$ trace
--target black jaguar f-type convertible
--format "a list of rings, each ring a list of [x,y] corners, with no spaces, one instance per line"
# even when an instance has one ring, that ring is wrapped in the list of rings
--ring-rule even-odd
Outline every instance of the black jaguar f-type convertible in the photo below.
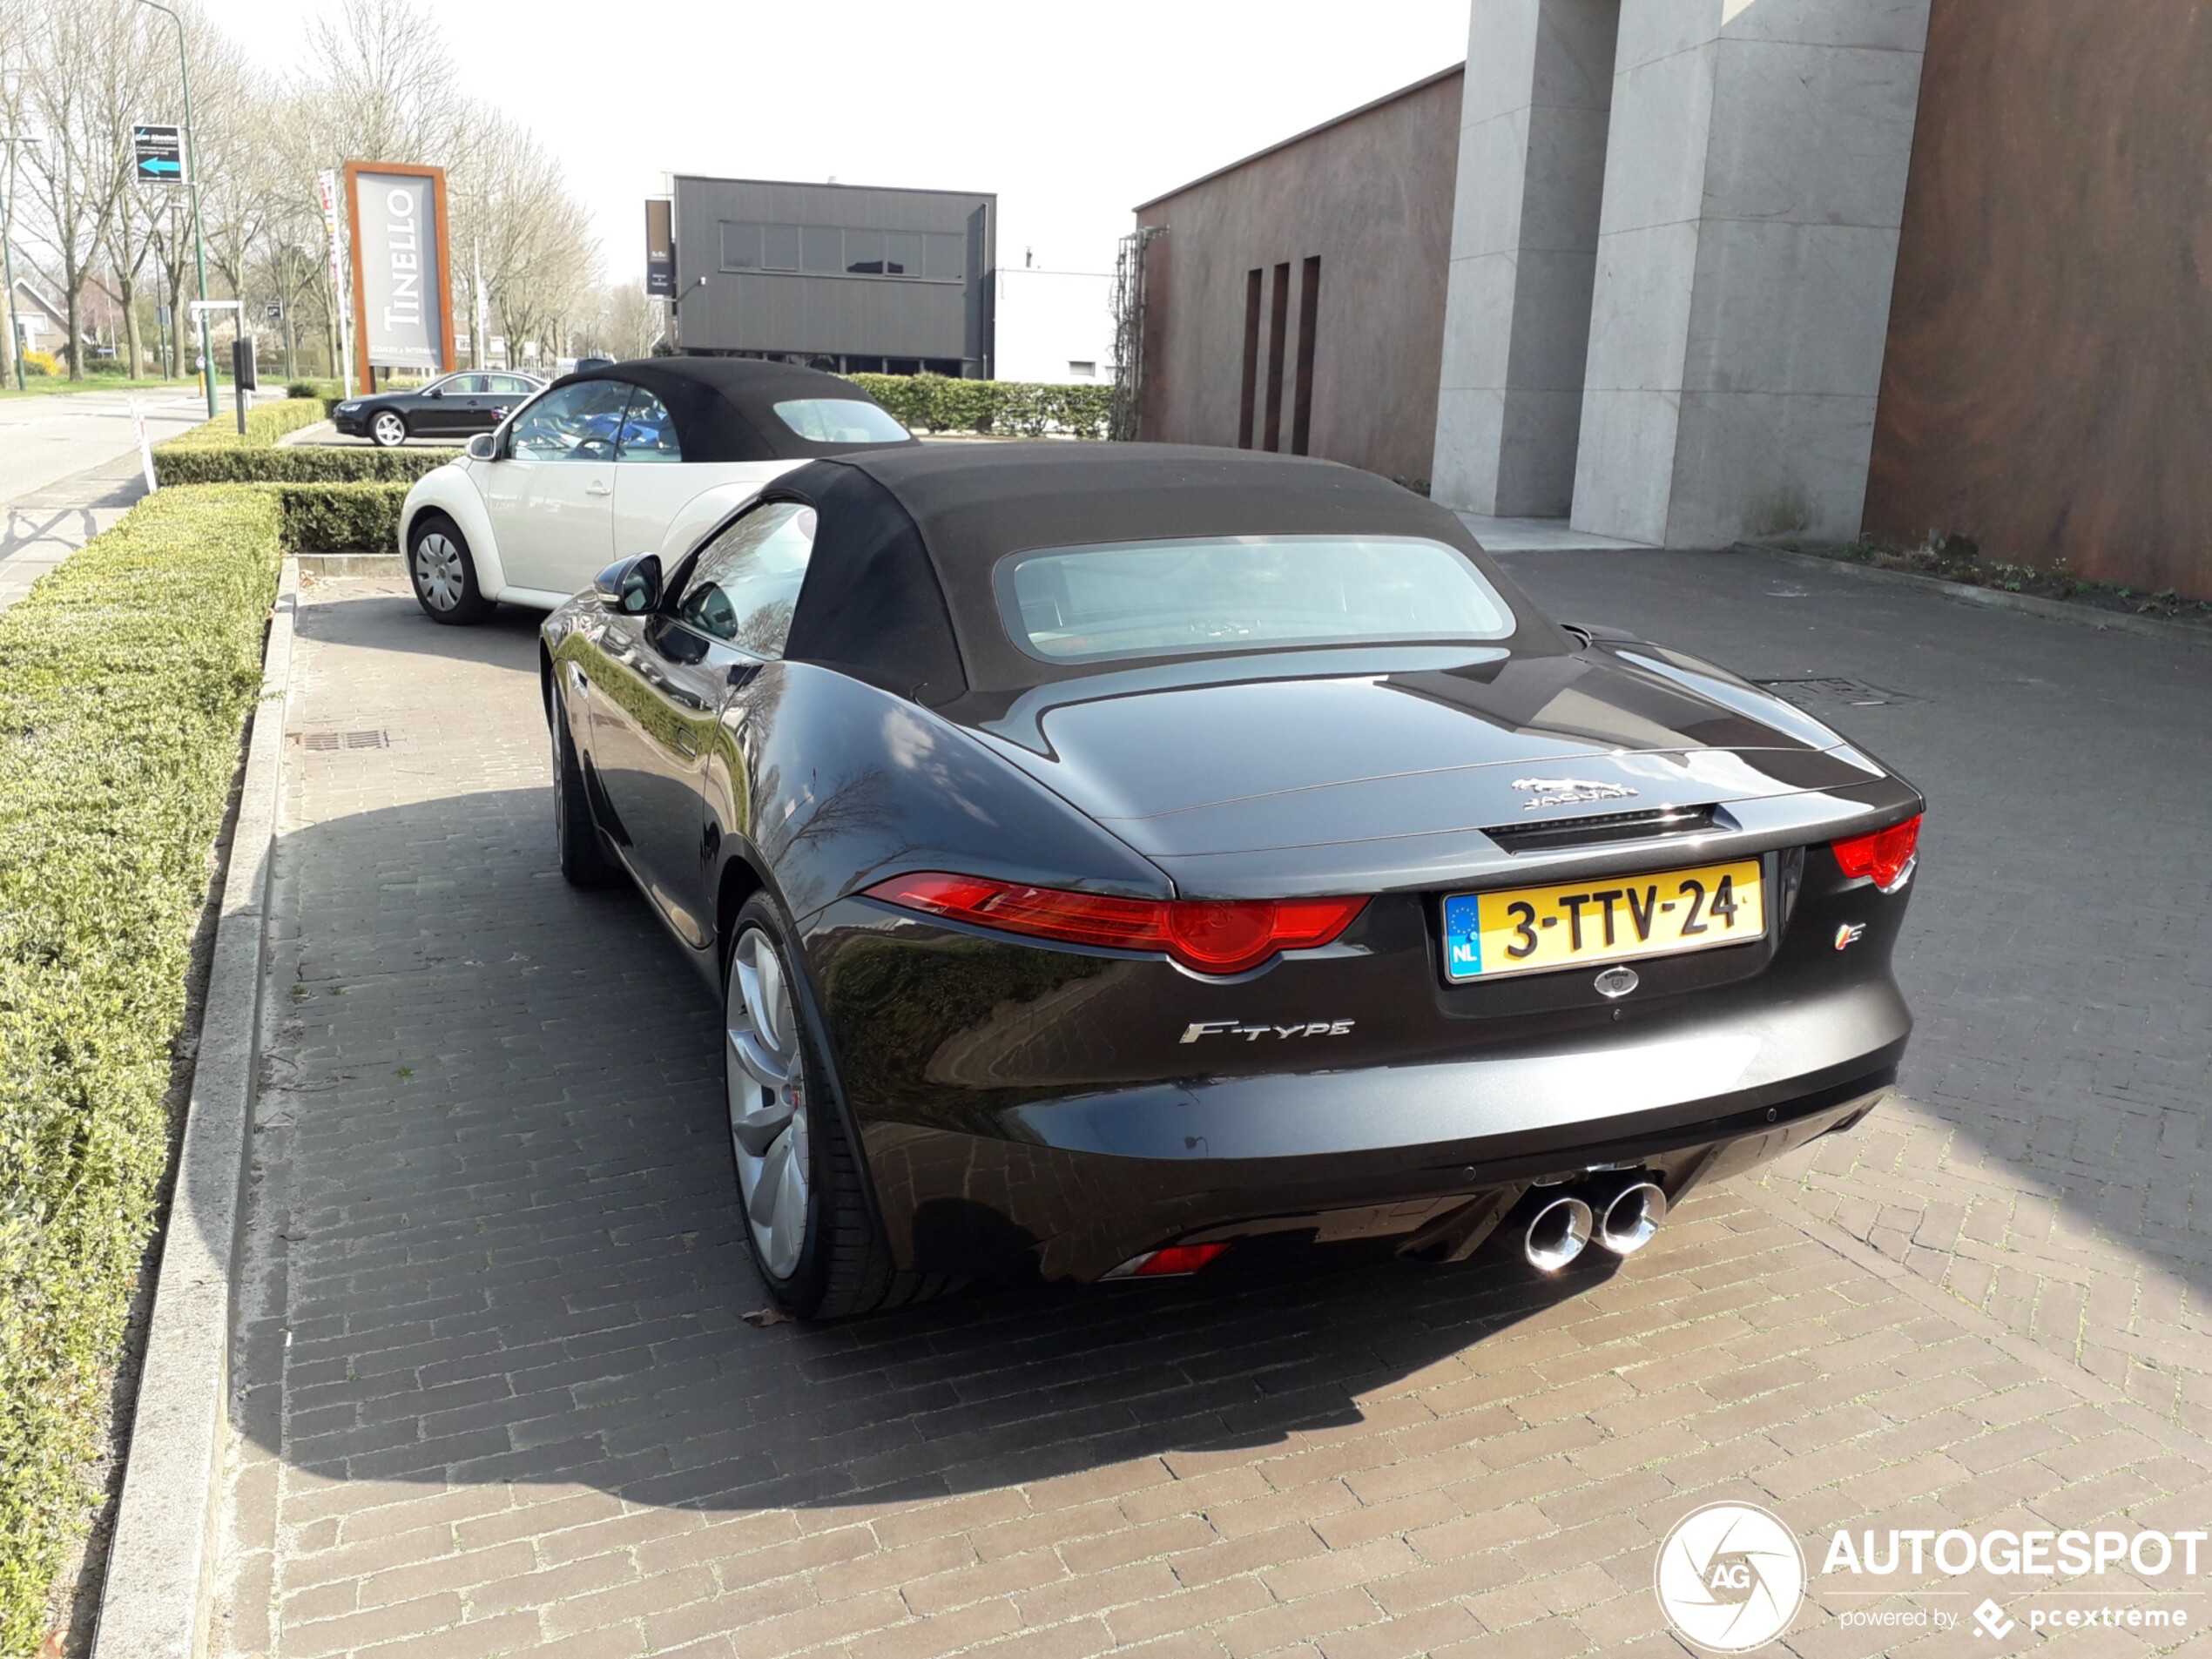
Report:
[[[1687,1190],[1858,1121],[1892,1086],[1912,1022],[1889,965],[1915,866],[1921,796],[1835,732],[1723,670],[1632,637],[1549,621],[1496,568],[1453,513],[1372,475],[1319,461],[1191,448],[1042,443],[927,446],[816,462],[783,475],[669,570],[653,555],[624,560],[545,623],[542,664],[563,871],[579,883],[629,875],[724,999],[729,1118],[738,1195],[759,1267],[780,1305],[802,1318],[864,1312],[976,1274],[1082,1279],[1183,1274],[1300,1238],[1393,1241],[1403,1255],[1460,1259],[1497,1231],[1541,1268],[1642,1245]]]

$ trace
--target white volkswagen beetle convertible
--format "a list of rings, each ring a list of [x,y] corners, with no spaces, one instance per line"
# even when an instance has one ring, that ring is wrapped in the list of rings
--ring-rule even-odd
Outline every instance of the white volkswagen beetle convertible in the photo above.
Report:
[[[407,496],[398,536],[416,599],[433,621],[454,625],[478,622],[500,601],[550,610],[585,588],[615,559],[688,543],[778,475],[810,460],[917,442],[894,418],[851,382],[809,369],[752,360],[669,357],[616,363],[563,377],[518,409],[494,433],[477,435],[462,457],[424,475]]]

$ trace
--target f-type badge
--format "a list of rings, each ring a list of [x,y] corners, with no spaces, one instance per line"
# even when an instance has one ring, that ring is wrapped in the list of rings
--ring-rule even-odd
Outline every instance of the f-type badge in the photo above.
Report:
[[[1640,977],[1634,969],[1622,966],[1616,966],[1600,972],[1594,980],[1594,987],[1602,995],[1610,999],[1619,999],[1635,990],[1640,983]]]
[[[1513,780],[1512,788],[1532,792],[1532,798],[1524,804],[1524,810],[1610,799],[1635,798],[1639,792],[1624,785],[1566,779],[1531,779]]]

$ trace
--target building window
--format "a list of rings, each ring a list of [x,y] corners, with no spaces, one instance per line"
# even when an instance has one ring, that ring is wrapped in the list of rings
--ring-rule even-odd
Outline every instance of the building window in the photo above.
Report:
[[[1320,257],[1310,256],[1303,260],[1294,383],[1291,452],[1302,455],[1308,454],[1311,430]]]
[[[1273,266],[1264,413],[1264,448],[1278,452],[1281,447],[1281,422],[1290,287],[1290,266],[1286,260]]]
[[[1238,448],[1251,448],[1257,403],[1258,368],[1264,273],[1254,267],[1247,275]]]
[[[760,228],[762,251],[761,266],[764,270],[797,271],[800,263],[800,227],[790,226],[763,225]]]
[[[927,233],[725,221],[720,227],[722,242],[720,270],[730,271],[759,270],[957,283],[967,278],[967,236],[958,233]]]
[[[1071,361],[1068,363],[1068,373],[1072,379],[1091,380],[1096,378],[1097,368],[1096,361]]]

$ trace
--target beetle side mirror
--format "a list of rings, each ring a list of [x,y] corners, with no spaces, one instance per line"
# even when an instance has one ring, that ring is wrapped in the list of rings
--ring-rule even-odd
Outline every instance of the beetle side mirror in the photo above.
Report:
[[[479,433],[470,438],[466,447],[466,454],[471,460],[491,461],[497,458],[497,449],[495,435],[490,433]]]
[[[658,609],[663,596],[663,575],[660,559],[654,554],[641,554],[619,561],[604,570],[595,580],[594,588],[603,605],[627,615],[643,615]]]

